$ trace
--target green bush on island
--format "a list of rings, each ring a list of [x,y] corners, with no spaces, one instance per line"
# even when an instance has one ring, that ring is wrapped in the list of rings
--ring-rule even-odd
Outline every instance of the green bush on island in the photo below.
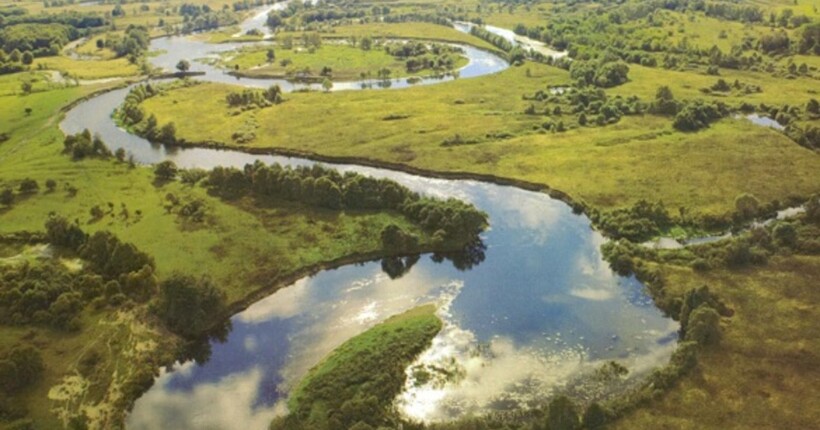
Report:
[[[392,317],[342,344],[307,374],[292,392],[288,400],[289,413],[286,417],[275,419],[269,428],[279,430],[320,429],[375,428],[382,426],[395,426],[403,421],[390,406],[394,398],[402,391],[406,378],[405,370],[415,358],[429,346],[433,337],[442,329],[442,323],[436,315],[434,305],[425,305]]]

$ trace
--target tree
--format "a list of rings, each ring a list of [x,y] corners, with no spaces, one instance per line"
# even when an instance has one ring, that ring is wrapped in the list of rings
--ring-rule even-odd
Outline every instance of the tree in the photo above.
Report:
[[[655,99],[651,106],[650,110],[654,113],[662,115],[675,115],[678,109],[678,105],[671,90],[668,86],[661,86],[656,91]]]
[[[586,410],[583,416],[582,421],[583,426],[585,429],[592,430],[603,428],[603,427],[607,420],[607,414],[605,409],[597,402],[593,402]]]
[[[172,144],[176,142],[176,135],[175,137],[176,131],[175,125],[173,122],[169,122],[161,128],[159,135],[159,141],[168,144]]]
[[[720,329],[719,324],[720,320],[720,316],[716,310],[710,306],[705,304],[701,305],[691,312],[687,326],[685,340],[694,341],[700,344],[706,345],[718,342],[720,338]]]
[[[14,201],[14,193],[12,189],[8,187],[5,187],[0,194],[0,204],[2,204],[6,206],[11,206]]]
[[[160,284],[159,300],[156,307],[156,312],[170,330],[185,337],[193,338],[202,334],[218,318],[222,318],[226,309],[224,294],[218,290],[208,278],[197,279],[190,276],[178,274],[173,274]]]
[[[101,49],[104,48],[105,44],[104,40],[100,38],[96,40],[96,45],[97,49]]]
[[[268,63],[272,63],[275,59],[275,53],[273,48],[269,48],[266,53],[267,61]]]
[[[359,46],[361,50],[367,51],[371,50],[373,43],[372,39],[371,38],[366,36],[367,37],[363,37],[359,43]]]
[[[56,188],[57,184],[55,180],[51,179],[47,179],[45,183],[47,191],[49,192],[53,192]]]
[[[549,403],[547,421],[547,427],[551,430],[574,430],[578,428],[580,424],[578,414],[575,406],[571,400],[565,396],[561,395],[556,397]]]
[[[155,178],[162,181],[168,181],[172,180],[177,176],[178,170],[176,165],[173,161],[167,160],[156,165],[154,170]]]
[[[820,104],[816,99],[812,98],[807,102],[806,107],[806,111],[812,114],[820,114]]]
[[[33,89],[32,83],[29,81],[23,81],[21,84],[21,89],[23,93],[27,95],[31,93]]]
[[[58,216],[50,216],[45,225],[46,229],[46,240],[53,245],[65,247],[70,249],[77,250],[84,244],[87,239],[86,235],[76,223],[70,223],[64,217]]]
[[[34,57],[31,52],[27,51],[25,51],[22,55],[21,60],[22,64],[26,65],[30,65],[33,63]]]
[[[328,78],[324,78],[321,85],[325,92],[329,92],[333,87],[333,85],[332,81]]]
[[[622,61],[615,61],[613,62],[608,62],[599,67],[594,80],[596,86],[607,88],[616,86],[625,83],[628,78],[629,67]]]
[[[0,387],[8,393],[14,393],[27,387],[36,382],[42,373],[44,367],[42,357],[38,349],[30,345],[24,345],[15,347],[0,360]]]
[[[797,242],[798,235],[796,230],[793,224],[789,223],[779,223],[773,230],[773,234],[775,241],[778,245],[789,247],[793,247]]]
[[[184,60],[180,60],[177,64],[176,67],[179,71],[179,72],[183,73],[187,72],[190,68],[190,63],[186,60],[182,59]]]
[[[735,207],[737,215],[741,220],[748,220],[754,218],[758,213],[760,204],[757,198],[751,194],[745,193],[738,196],[735,200]]]
[[[20,183],[19,188],[18,188],[21,194],[30,194],[35,193],[39,190],[39,186],[35,179],[27,178]]]

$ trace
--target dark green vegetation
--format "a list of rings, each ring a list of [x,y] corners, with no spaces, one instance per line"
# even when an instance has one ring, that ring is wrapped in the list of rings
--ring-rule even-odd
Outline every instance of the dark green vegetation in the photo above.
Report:
[[[271,425],[271,429],[332,429],[351,428],[372,429],[382,426],[394,427],[402,421],[391,408],[393,400],[403,389],[406,377],[405,370],[430,344],[432,339],[442,327],[442,323],[435,314],[435,306],[425,305],[392,317],[369,330],[345,342],[306,375],[290,396],[288,403],[290,413],[284,418],[275,420]]]
[[[397,211],[432,234],[433,242],[440,246],[447,244],[457,249],[476,241],[478,234],[488,226],[487,215],[470,205],[455,199],[449,199],[445,202],[421,196],[390,180],[376,179],[356,173],[341,174],[334,170],[320,166],[291,168],[278,165],[267,166],[259,163],[247,166],[243,169],[217,167],[209,173],[206,179],[206,185],[223,197],[234,199],[250,193],[258,198],[284,199],[334,210],[368,210]],[[386,249],[413,251],[418,246],[419,238],[404,232],[392,223],[382,233],[382,242]]]

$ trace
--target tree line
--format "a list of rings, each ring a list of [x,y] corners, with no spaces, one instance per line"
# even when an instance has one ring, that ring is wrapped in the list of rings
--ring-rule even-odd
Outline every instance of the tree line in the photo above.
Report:
[[[233,199],[247,194],[268,198],[280,198],[334,210],[393,210],[399,212],[434,235],[434,240],[453,241],[462,245],[474,241],[487,225],[487,215],[471,205],[455,199],[441,200],[421,196],[393,181],[386,179],[378,179],[352,172],[342,174],[335,170],[318,165],[307,167],[284,167],[276,163],[268,166],[258,162],[240,169],[228,167],[217,167],[210,171],[205,181],[206,185],[223,196]]]

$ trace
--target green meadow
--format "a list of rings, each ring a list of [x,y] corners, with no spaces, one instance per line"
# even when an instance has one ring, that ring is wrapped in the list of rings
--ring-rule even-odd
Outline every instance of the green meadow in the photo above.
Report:
[[[532,62],[491,76],[391,92],[363,91],[288,94],[281,106],[229,115],[225,98],[231,86],[207,84],[172,91],[145,101],[143,105],[161,124],[172,121],[177,125],[178,135],[191,142],[217,142],[237,148],[297,150],[326,156],[359,157],[436,171],[481,173],[539,183],[564,191],[578,200],[600,209],[628,206],[645,196],[654,196],[673,208],[683,206],[698,212],[719,214],[733,210],[735,196],[750,192],[763,201],[813,194],[820,179],[820,162],[810,150],[800,147],[781,134],[740,119],[727,118],[705,130],[691,134],[673,130],[670,119],[649,114],[624,117],[619,123],[602,127],[581,127],[558,135],[537,130],[547,118],[523,114],[528,103],[520,97],[546,87],[570,83],[566,71]],[[674,94],[687,95],[686,86],[695,88],[710,82],[696,74],[653,70],[655,86],[638,78],[644,70],[635,66],[635,76],[628,84],[609,90],[616,95],[633,91],[650,100],[660,82],[669,83]],[[259,124],[254,142],[235,145],[230,136],[252,118]],[[457,134],[474,144],[447,147],[441,143]],[[737,104],[757,96],[731,95],[722,98]],[[192,110],[199,112],[195,119],[183,121],[180,114]],[[791,100],[809,99],[795,87]],[[789,87],[778,93],[789,97]],[[401,120],[388,120],[390,115],[401,116]]]
[[[254,77],[271,76],[295,76],[301,73],[316,76],[326,67],[331,68],[330,79],[343,81],[358,80],[363,76],[377,77],[380,70],[386,69],[390,70],[390,77],[395,78],[409,75],[406,69],[404,60],[397,59],[385,52],[379,45],[370,50],[339,44],[330,44],[326,43],[317,49],[307,50],[302,48],[284,49],[274,46],[275,59],[269,63],[267,56],[268,48],[264,47],[246,49],[224,55],[221,62],[226,68],[240,72],[244,76]],[[452,69],[456,70],[466,64],[466,58],[460,56]],[[425,70],[412,75],[426,75],[431,71]]]

